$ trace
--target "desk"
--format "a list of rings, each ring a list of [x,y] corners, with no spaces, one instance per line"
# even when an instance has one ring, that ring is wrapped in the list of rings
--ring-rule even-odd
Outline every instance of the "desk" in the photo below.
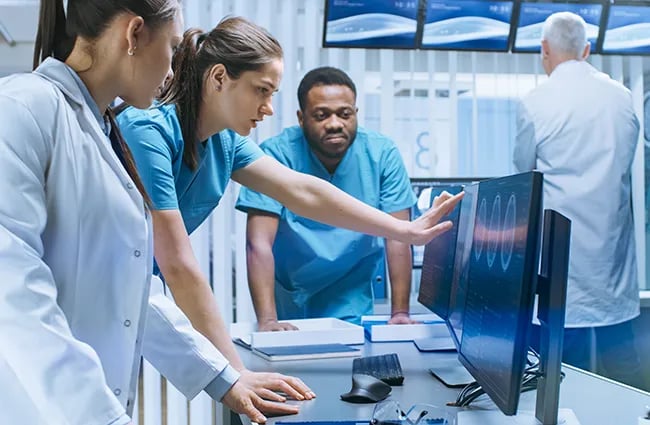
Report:
[[[309,360],[286,362],[268,362],[244,349],[239,350],[246,367],[256,371],[278,372],[299,377],[317,394],[317,399],[301,402],[289,401],[300,405],[300,414],[271,419],[267,423],[272,424],[279,420],[289,421],[348,420],[369,420],[375,404],[352,404],[340,400],[339,395],[348,391],[351,386],[352,358]],[[560,407],[572,408],[582,425],[636,425],[637,418],[650,403],[650,394],[614,382],[568,366],[563,366],[566,376],[561,386]],[[398,400],[404,409],[415,403],[426,403],[441,405],[456,398],[459,390],[447,388],[429,374],[428,368],[448,362],[457,362],[457,353],[420,353],[411,342],[397,343],[366,343],[363,347],[363,356],[394,352],[398,353],[405,378],[404,386],[394,387],[388,400]],[[522,394],[519,405],[520,410],[534,411],[536,393],[532,391]],[[478,408],[492,409],[497,408],[485,397],[473,404]],[[242,423],[251,423],[243,416]],[[450,412],[455,413],[458,409],[450,408]]]

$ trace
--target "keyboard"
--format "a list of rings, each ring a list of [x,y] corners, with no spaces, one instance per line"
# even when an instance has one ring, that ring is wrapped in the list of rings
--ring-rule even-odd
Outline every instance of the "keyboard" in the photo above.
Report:
[[[399,359],[396,353],[392,353],[382,355],[363,357],[357,358],[353,360],[353,374],[365,374],[373,376],[381,380],[390,385],[399,386],[403,384],[404,377]]]

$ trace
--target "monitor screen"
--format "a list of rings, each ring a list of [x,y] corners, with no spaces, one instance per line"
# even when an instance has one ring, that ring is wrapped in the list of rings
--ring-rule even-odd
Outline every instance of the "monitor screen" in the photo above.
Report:
[[[631,1],[625,2],[617,1],[610,5],[606,28],[602,46],[602,53],[607,54],[621,54],[644,55],[650,54],[650,2]]]
[[[420,48],[428,49],[478,50],[491,51],[507,51],[509,47],[510,31],[510,23],[513,11],[514,1],[484,0],[427,0],[424,24]]]
[[[529,172],[479,183],[476,201],[472,207],[474,211],[474,222],[471,247],[468,262],[464,309],[462,315],[462,333],[459,355],[460,360],[494,402],[505,414],[512,415],[516,412],[528,350],[528,332],[532,319],[533,305],[536,288],[539,247],[542,192],[542,174],[535,172]]]
[[[443,319],[447,319],[448,315],[449,300],[454,269],[454,262],[460,210],[464,201],[459,205],[442,220],[451,220],[453,226],[450,230],[432,240],[425,246],[421,262],[422,269],[419,288],[418,301],[423,305]],[[431,199],[443,190],[453,193],[459,193],[463,187],[459,185],[440,186],[434,186],[430,192]]]
[[[603,9],[603,3],[598,1],[591,0],[587,1],[582,0],[578,1],[574,0],[570,2],[564,1],[539,1],[530,0],[521,2],[512,52],[527,52],[536,53],[540,52],[541,46],[541,40],[543,24],[547,17],[556,12],[568,11],[579,15],[585,20],[587,27],[587,37],[591,45],[591,53],[597,53],[596,47],[599,35],[599,31]]]
[[[481,180],[485,178],[463,177],[457,177],[455,178],[410,178],[411,186],[417,198],[417,202],[411,209],[410,220],[415,220],[427,210],[429,209],[435,197],[444,191],[454,194],[460,192],[463,186]],[[412,264],[413,268],[417,269],[422,268],[425,246],[412,246]]]
[[[464,197],[458,206],[446,217],[451,220],[454,226],[451,230],[433,240],[426,245],[424,254],[418,299],[420,303],[445,320],[451,336],[458,351],[461,341],[469,256],[471,248],[477,195],[479,186],[474,183],[485,179],[475,178],[463,183]],[[448,188],[458,187],[461,182],[457,182]]]
[[[326,0],[325,17],[323,40],[323,47],[353,47],[376,48],[416,48],[416,35],[418,23],[419,4],[420,0]]]

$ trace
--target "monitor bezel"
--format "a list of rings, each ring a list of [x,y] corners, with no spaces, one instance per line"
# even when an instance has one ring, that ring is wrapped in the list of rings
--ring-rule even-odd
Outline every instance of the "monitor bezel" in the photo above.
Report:
[[[383,49],[394,50],[415,50],[419,48],[419,41],[422,35],[423,17],[422,18],[423,6],[427,0],[414,0],[418,2],[416,16],[416,32],[414,36],[414,42],[412,46],[381,46],[360,44],[351,46],[332,44],[326,41],[328,19],[330,4],[330,0],[324,0],[325,4],[323,18],[323,25],[321,43],[322,48],[360,49],[368,49],[379,50]]]
[[[498,52],[505,53],[509,52],[512,45],[513,45],[514,30],[513,20],[518,10],[520,0],[489,0],[491,1],[507,3],[512,3],[512,10],[509,23],[510,23],[510,27],[505,49],[487,48],[466,48],[431,46],[427,46],[423,45],[423,38],[424,26],[426,23],[426,15],[428,8],[428,0],[425,0],[423,8],[421,12],[421,24],[419,25],[421,28],[417,45],[419,50],[432,51],[450,51],[473,52]]]
[[[606,33],[608,30],[607,26],[609,22],[609,16],[612,8],[618,6],[635,6],[648,8],[650,11],[650,0],[615,0],[611,3],[608,3],[606,12],[601,20],[600,34],[598,41],[597,52],[604,56],[650,56],[650,51],[647,53],[631,52],[627,51],[623,52],[613,52],[604,50],[604,42]]]
[[[598,4],[602,5],[602,8],[599,25],[599,32],[590,54],[600,54],[601,39],[603,38],[604,32],[603,26],[606,22],[604,17],[608,16],[609,2],[606,0],[517,0],[518,7],[511,23],[511,30],[512,34],[510,51],[513,53],[522,54],[540,54],[539,50],[533,51],[525,49],[516,48],[517,33],[519,28],[519,23],[521,15],[521,9],[524,4],[544,3],[549,4],[557,3],[558,4],[580,4],[585,5],[594,4]]]

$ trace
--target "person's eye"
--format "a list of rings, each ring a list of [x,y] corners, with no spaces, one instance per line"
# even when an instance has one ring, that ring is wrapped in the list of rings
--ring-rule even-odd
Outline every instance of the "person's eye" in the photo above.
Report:
[[[258,87],[258,92],[261,94],[265,96],[269,95],[270,90],[268,88],[264,87]]]

